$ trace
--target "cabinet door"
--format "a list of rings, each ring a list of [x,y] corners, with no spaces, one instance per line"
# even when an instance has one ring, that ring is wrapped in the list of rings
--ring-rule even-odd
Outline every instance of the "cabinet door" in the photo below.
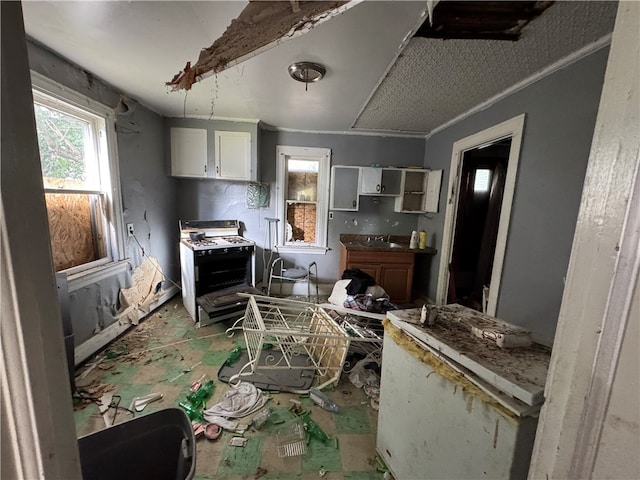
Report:
[[[400,195],[401,189],[402,170],[398,169],[382,169],[381,182],[381,193],[385,195]]]
[[[358,185],[359,177],[359,167],[337,166],[333,166],[331,173],[331,204],[330,208],[333,210],[357,211],[359,207]]]
[[[359,269],[368,274],[374,278],[377,284],[381,284],[382,270],[382,266],[379,264],[354,263],[353,263],[347,263],[347,269]]]
[[[194,177],[205,178],[208,176],[207,169],[207,131],[204,129],[186,128],[170,128],[171,155],[171,175],[179,177]]]
[[[382,189],[382,169],[373,167],[360,167],[360,194],[380,194]]]
[[[413,265],[383,265],[381,269],[379,283],[385,290],[393,303],[411,303],[413,275]]]
[[[251,134],[247,132],[219,131],[215,131],[215,177],[219,179],[236,180],[251,180]]]
[[[425,212],[438,213],[438,208],[442,176],[443,170],[439,170],[433,170],[429,171],[428,176],[424,207]]]

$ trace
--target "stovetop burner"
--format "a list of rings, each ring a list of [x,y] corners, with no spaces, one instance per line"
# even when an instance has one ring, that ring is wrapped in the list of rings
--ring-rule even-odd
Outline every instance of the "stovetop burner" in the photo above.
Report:
[[[251,250],[256,243],[239,235],[240,231],[240,225],[238,220],[199,220],[197,221],[180,221],[180,237],[182,242],[190,248],[194,250],[225,249],[225,251],[247,250]],[[195,241],[190,239],[190,233],[201,232],[205,234],[204,240]]]

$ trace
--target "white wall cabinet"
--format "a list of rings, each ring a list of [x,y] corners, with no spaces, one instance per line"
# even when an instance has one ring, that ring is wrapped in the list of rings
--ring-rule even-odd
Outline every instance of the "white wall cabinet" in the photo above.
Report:
[[[442,170],[414,169],[402,169],[401,192],[396,198],[394,211],[404,213],[437,213],[439,200],[442,175]]]
[[[171,156],[171,175],[177,177],[204,178],[208,178],[207,157],[207,129],[185,128],[170,128]]]
[[[392,196],[400,194],[401,170],[393,168],[365,167],[360,167],[360,176],[359,195],[385,195]]]
[[[330,210],[355,211],[359,210],[359,198],[358,191],[360,168],[352,166],[333,166],[331,170],[331,193]]]
[[[251,148],[251,134],[248,132],[224,131],[216,130],[214,135],[215,147],[215,178],[229,180],[242,180],[247,181],[256,180],[254,169],[252,169]]]
[[[359,195],[395,197],[394,211],[402,213],[437,213],[442,175],[442,170],[433,170],[418,168],[389,168],[346,166],[334,165],[331,170],[331,185],[330,210],[355,211],[359,209]]]

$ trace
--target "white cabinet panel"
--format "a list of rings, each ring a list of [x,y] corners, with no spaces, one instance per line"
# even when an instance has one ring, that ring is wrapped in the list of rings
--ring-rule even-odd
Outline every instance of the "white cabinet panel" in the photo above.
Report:
[[[333,166],[331,174],[331,197],[330,210],[358,211],[359,206],[358,186],[359,178],[359,167],[343,166]]]
[[[170,128],[171,155],[171,176],[186,177],[205,178],[208,176],[207,169],[207,131],[204,129],[186,128]]]
[[[366,167],[360,167],[360,189],[359,193],[362,195],[399,195],[401,182],[401,170],[392,168]]]
[[[252,180],[251,161],[251,134],[247,132],[221,131],[215,131],[215,178],[231,180],[243,180],[247,181]]]

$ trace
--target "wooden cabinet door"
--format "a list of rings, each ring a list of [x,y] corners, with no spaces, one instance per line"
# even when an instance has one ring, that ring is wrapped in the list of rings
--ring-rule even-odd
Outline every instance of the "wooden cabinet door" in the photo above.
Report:
[[[399,304],[411,302],[413,274],[413,265],[387,265],[382,266],[380,273],[380,281],[378,282],[385,290],[390,297],[391,301]]]

